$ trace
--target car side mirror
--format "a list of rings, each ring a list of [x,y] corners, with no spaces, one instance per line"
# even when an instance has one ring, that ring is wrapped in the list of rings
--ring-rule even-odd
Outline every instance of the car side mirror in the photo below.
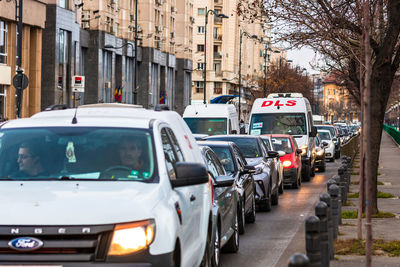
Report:
[[[297,150],[296,148],[296,153],[297,155],[302,154],[302,149],[298,148]]]
[[[314,126],[312,126],[310,134],[310,137],[316,137],[317,135],[317,128]]]
[[[267,153],[269,158],[275,158],[279,156],[279,153],[276,151],[268,151]]]
[[[220,175],[222,176],[218,176],[215,180],[214,186],[217,187],[228,187],[233,185],[235,180],[236,179],[230,176]]]
[[[244,167],[243,173],[244,171],[244,173],[248,173],[249,174],[254,173],[256,172],[256,168],[253,166],[247,165],[245,166]]]
[[[209,178],[207,170],[204,164],[199,163],[177,162],[175,165],[176,179],[171,180],[172,187],[180,187],[193,185],[197,185],[209,182]]]
[[[279,158],[280,157],[282,157],[286,155],[286,152],[282,151],[278,151]]]

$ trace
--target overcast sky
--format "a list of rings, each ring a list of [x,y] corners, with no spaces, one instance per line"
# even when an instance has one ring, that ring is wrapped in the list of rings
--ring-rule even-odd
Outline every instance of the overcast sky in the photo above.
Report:
[[[299,50],[287,50],[287,59],[289,60],[293,60],[293,66],[297,66],[298,65],[302,67],[307,69],[308,73],[314,74],[315,73],[319,73],[319,71],[317,70],[313,70],[309,63],[310,62],[314,63],[315,64],[318,57],[316,55],[314,51],[308,48],[303,48]]]

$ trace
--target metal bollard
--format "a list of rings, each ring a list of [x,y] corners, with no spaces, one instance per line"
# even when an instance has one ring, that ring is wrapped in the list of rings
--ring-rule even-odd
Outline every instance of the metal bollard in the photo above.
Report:
[[[310,262],[309,258],[305,255],[300,253],[295,253],[289,260],[289,262],[288,267],[308,267],[310,266]]]
[[[340,177],[340,181],[343,186],[345,186],[346,190],[346,194],[344,195],[344,199],[346,202],[347,198],[347,193],[349,190],[349,184],[347,180],[347,178],[345,173],[345,169],[342,165],[342,167],[339,167],[338,172],[338,173]]]
[[[321,261],[321,266],[325,266],[329,267],[330,263],[329,247],[328,228],[328,222],[327,213],[328,207],[326,203],[321,201],[316,204],[315,209],[315,214],[320,220],[320,239]]]
[[[329,189],[330,185],[335,184],[337,185],[339,183],[335,182],[337,181],[333,179],[329,179],[327,182],[327,192]]]
[[[346,201],[347,193],[346,189],[346,185],[343,180],[342,182],[341,179],[339,175],[335,175],[331,178],[334,180],[335,180],[337,185],[339,186],[340,190],[340,198],[342,203],[344,203]],[[329,190],[329,187],[328,188]]]
[[[320,221],[318,217],[314,216],[308,216],[306,219],[305,223],[306,239],[306,249],[307,255],[310,261],[310,266],[315,267],[319,267],[321,266],[321,262],[320,239]]]
[[[320,201],[321,201],[327,204],[327,212],[328,230],[328,234],[329,252],[329,256],[330,260],[333,260],[334,258],[334,254],[333,235],[333,228],[332,219],[331,202],[331,198],[329,194],[328,193],[324,193],[320,195]]]
[[[333,235],[334,239],[336,239],[338,235],[338,231],[339,217],[342,214],[339,214],[339,207],[340,203],[339,196],[339,187],[336,185],[331,185],[328,191],[328,192],[331,197],[331,205],[332,215],[333,231]]]

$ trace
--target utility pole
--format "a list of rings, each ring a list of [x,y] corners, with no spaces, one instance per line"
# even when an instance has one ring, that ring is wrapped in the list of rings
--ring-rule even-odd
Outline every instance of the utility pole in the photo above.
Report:
[[[138,1],[140,0],[135,0],[135,28],[134,47],[134,69],[135,67],[134,74],[134,104],[137,104],[137,90],[138,92],[137,83],[137,43],[138,37],[137,39],[138,29]]]
[[[268,44],[266,43],[264,43],[264,49],[265,47],[264,54],[264,89],[263,96],[264,98],[266,97],[267,85],[266,87],[267,75],[267,58]]]

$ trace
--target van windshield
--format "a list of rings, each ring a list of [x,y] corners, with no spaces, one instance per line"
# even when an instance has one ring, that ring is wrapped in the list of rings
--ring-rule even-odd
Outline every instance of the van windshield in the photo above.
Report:
[[[6,129],[0,131],[0,179],[25,180],[97,180],[153,182],[155,175],[155,159],[151,134],[147,130],[126,128],[72,127],[42,127],[40,128]]]
[[[251,119],[250,128],[250,135],[271,134],[280,134],[303,135],[307,135],[306,119],[304,113],[262,113],[260,114],[253,114]]]
[[[227,119],[225,118],[184,118],[185,121],[189,127],[192,132],[192,133],[199,134],[216,135],[223,134],[227,134]]]

